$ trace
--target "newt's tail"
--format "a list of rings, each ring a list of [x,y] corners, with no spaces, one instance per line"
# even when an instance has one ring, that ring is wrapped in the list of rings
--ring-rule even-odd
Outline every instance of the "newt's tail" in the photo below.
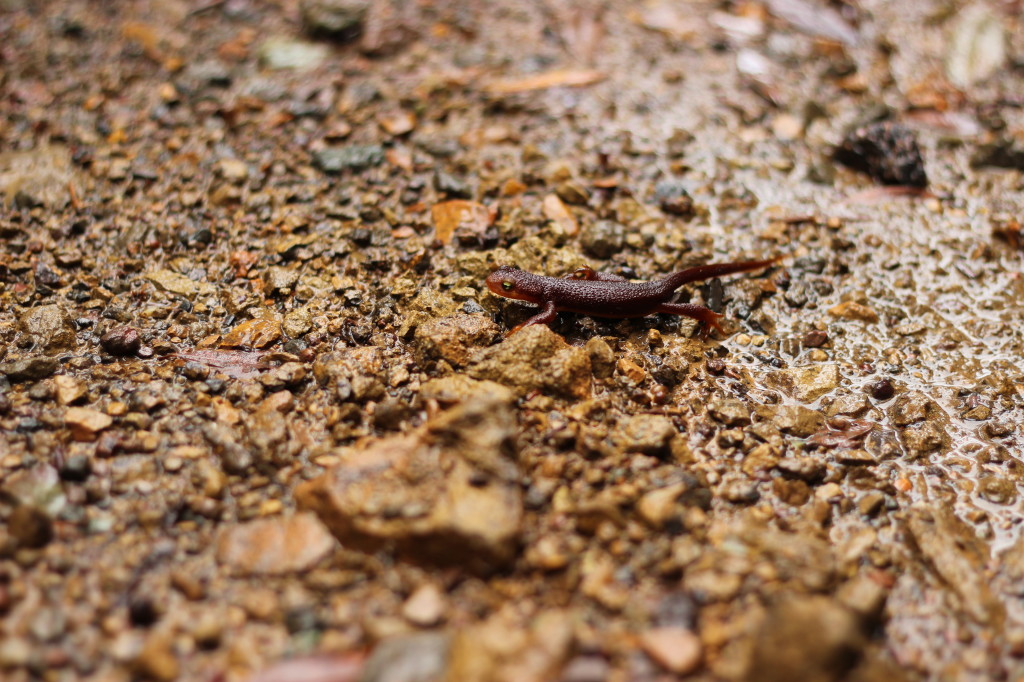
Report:
[[[783,259],[786,256],[778,256],[774,258],[765,260],[734,262],[703,265],[680,271],[667,276],[663,281],[672,291],[685,284],[731,274],[755,270],[769,266]]]

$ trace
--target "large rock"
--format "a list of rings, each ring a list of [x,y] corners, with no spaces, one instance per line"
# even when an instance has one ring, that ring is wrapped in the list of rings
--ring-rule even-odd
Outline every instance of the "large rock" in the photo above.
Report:
[[[990,558],[990,551],[987,545],[966,523],[962,521],[949,509],[942,506],[920,503],[907,510],[901,518],[923,560],[920,565],[930,566],[960,598],[962,610],[973,620],[982,624],[1001,624],[1005,617],[1005,606],[996,598],[989,585],[991,578],[986,568]]]
[[[12,382],[28,381],[41,379],[51,376],[58,368],[60,364],[57,358],[39,355],[11,361],[11,362],[0,363],[0,374],[4,374]]]
[[[24,207],[43,206],[53,208],[61,208],[68,204],[72,197],[72,193],[81,194],[81,181],[72,161],[70,152],[66,147],[54,145],[26,151],[14,151],[0,154],[0,194],[4,203]]]
[[[857,664],[867,643],[860,619],[854,612],[825,597],[795,596],[783,599],[769,609],[756,637],[746,676],[747,680],[760,682],[769,681],[800,680],[807,682],[830,682],[841,679]]]
[[[532,325],[514,334],[502,343],[478,352],[470,363],[467,371],[473,378],[490,380],[506,385],[522,397],[536,391],[549,395],[570,399],[587,397],[591,390],[591,371],[590,356],[585,349],[570,346],[559,336],[544,325]]]
[[[458,314],[434,319],[417,327],[414,336],[418,356],[423,361],[444,360],[456,367],[462,367],[469,361],[471,353],[475,348],[488,345],[499,336],[499,329],[493,321],[482,315]]]
[[[44,351],[54,351],[72,348],[76,342],[76,336],[74,324],[70,315],[59,305],[54,304],[31,308],[22,315],[19,321],[21,332],[31,337],[37,348]]]
[[[344,545],[370,551],[392,547],[400,557],[411,561],[459,567],[482,574],[507,565],[516,555],[522,518],[522,503],[516,464],[515,421],[510,402],[497,393],[481,393],[478,398],[453,407],[416,431],[375,442],[366,448],[347,450],[340,465],[296,489],[299,507],[315,511]]]

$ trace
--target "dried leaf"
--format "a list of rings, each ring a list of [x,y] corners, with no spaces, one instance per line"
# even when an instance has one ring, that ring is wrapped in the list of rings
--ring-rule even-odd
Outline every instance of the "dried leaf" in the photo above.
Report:
[[[550,220],[560,225],[565,233],[570,236],[576,235],[579,231],[579,226],[577,221],[570,211],[556,194],[548,194],[543,201],[543,210],[546,217]]]
[[[232,378],[239,379],[247,379],[257,377],[261,371],[268,369],[267,365],[261,361],[265,353],[250,351],[204,350],[178,352],[174,356],[188,362],[196,362],[216,370]]]
[[[854,448],[875,426],[874,422],[863,420],[846,420],[844,423],[840,423],[841,429],[827,428],[812,435],[808,440],[808,444],[824,448]]]
[[[432,215],[435,227],[435,238],[443,244],[450,243],[456,230],[463,229],[479,234],[483,233],[491,223],[491,214],[488,208],[480,203],[464,200],[453,200],[436,204],[432,208]]]
[[[587,3],[581,3],[577,5],[570,5],[557,20],[563,43],[570,54],[583,63],[591,63],[605,31],[603,16],[606,8],[602,5]]]
[[[896,185],[892,186],[874,187],[854,194],[846,198],[843,203],[848,204],[873,205],[900,198],[924,198],[934,196],[932,193],[922,188]]]
[[[700,35],[702,31],[706,30],[706,25],[692,13],[677,5],[663,2],[656,5],[647,7],[641,11],[632,12],[629,17],[633,22],[649,30],[655,31],[681,41],[688,41]]]
[[[502,95],[515,94],[557,87],[579,87],[588,86],[602,81],[607,77],[604,72],[596,70],[576,70],[565,69],[550,71],[519,78],[493,82],[485,86],[484,90],[491,94]]]
[[[246,682],[357,682],[365,666],[365,655],[359,654],[342,656],[315,656],[300,658],[279,662],[249,678]]]
[[[789,23],[795,28],[812,36],[835,41],[848,45],[857,45],[859,38],[858,33],[834,10],[807,0],[769,0],[768,7],[772,14]]]
[[[1006,60],[1005,36],[1001,20],[992,10],[980,3],[967,8],[960,13],[950,42],[946,62],[947,75],[952,83],[962,88],[987,78],[999,70]]]

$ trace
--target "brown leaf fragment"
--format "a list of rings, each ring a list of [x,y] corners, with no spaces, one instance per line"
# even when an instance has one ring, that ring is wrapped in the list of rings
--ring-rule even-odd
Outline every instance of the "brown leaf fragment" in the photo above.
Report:
[[[545,217],[561,226],[564,232],[570,236],[575,236],[579,231],[579,224],[568,208],[558,196],[554,194],[548,194],[543,201],[543,209]]]
[[[239,379],[245,379],[257,377],[260,372],[270,368],[262,360],[265,353],[250,351],[212,350],[196,350],[175,353],[175,356],[187,362],[196,362],[209,367],[232,378]]]
[[[481,203],[465,200],[453,200],[435,204],[432,208],[432,217],[434,222],[436,239],[443,244],[448,244],[457,230],[466,230],[474,233],[481,234],[490,226],[492,219],[489,209]]]
[[[321,655],[295,658],[278,662],[249,678],[247,682],[355,682],[360,678],[365,665],[365,655],[358,653],[340,656],[330,655]]]
[[[842,43],[846,45],[857,45],[860,35],[843,18],[838,12],[822,4],[808,0],[769,0],[768,7],[772,14],[789,23],[798,30],[812,36]]]
[[[592,62],[605,32],[605,25],[603,17],[606,8],[599,4],[582,3],[578,5],[569,4],[557,19],[560,35],[566,51],[581,62],[587,64]]]
[[[1007,58],[1005,36],[1001,17],[991,9],[982,4],[971,4],[959,13],[948,47],[946,62],[946,72],[951,82],[961,88],[966,88],[976,82],[983,81],[1001,69]]]
[[[935,196],[926,189],[907,186],[884,186],[880,187],[874,187],[852,194],[841,203],[859,205],[874,205],[887,202],[894,199],[909,198],[925,198]]]
[[[523,77],[492,82],[484,86],[485,92],[497,95],[503,95],[516,94],[555,87],[579,87],[588,86],[602,81],[608,76],[605,72],[597,70],[583,70],[559,69]]]
[[[857,447],[859,443],[875,426],[874,422],[866,420],[844,420],[840,422],[830,422],[829,426],[817,432],[808,438],[807,444],[823,448],[852,448]]]
[[[630,12],[629,18],[632,22],[646,29],[660,33],[680,41],[689,41],[708,29],[706,23],[695,16],[693,12],[688,12],[683,8],[672,3],[663,2],[652,6],[647,6],[643,10]]]

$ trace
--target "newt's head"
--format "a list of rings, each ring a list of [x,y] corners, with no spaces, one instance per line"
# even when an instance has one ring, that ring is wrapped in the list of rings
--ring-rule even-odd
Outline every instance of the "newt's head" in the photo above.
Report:
[[[488,276],[486,283],[491,292],[502,297],[533,302],[537,300],[537,296],[528,285],[528,273],[511,266],[500,266]]]

